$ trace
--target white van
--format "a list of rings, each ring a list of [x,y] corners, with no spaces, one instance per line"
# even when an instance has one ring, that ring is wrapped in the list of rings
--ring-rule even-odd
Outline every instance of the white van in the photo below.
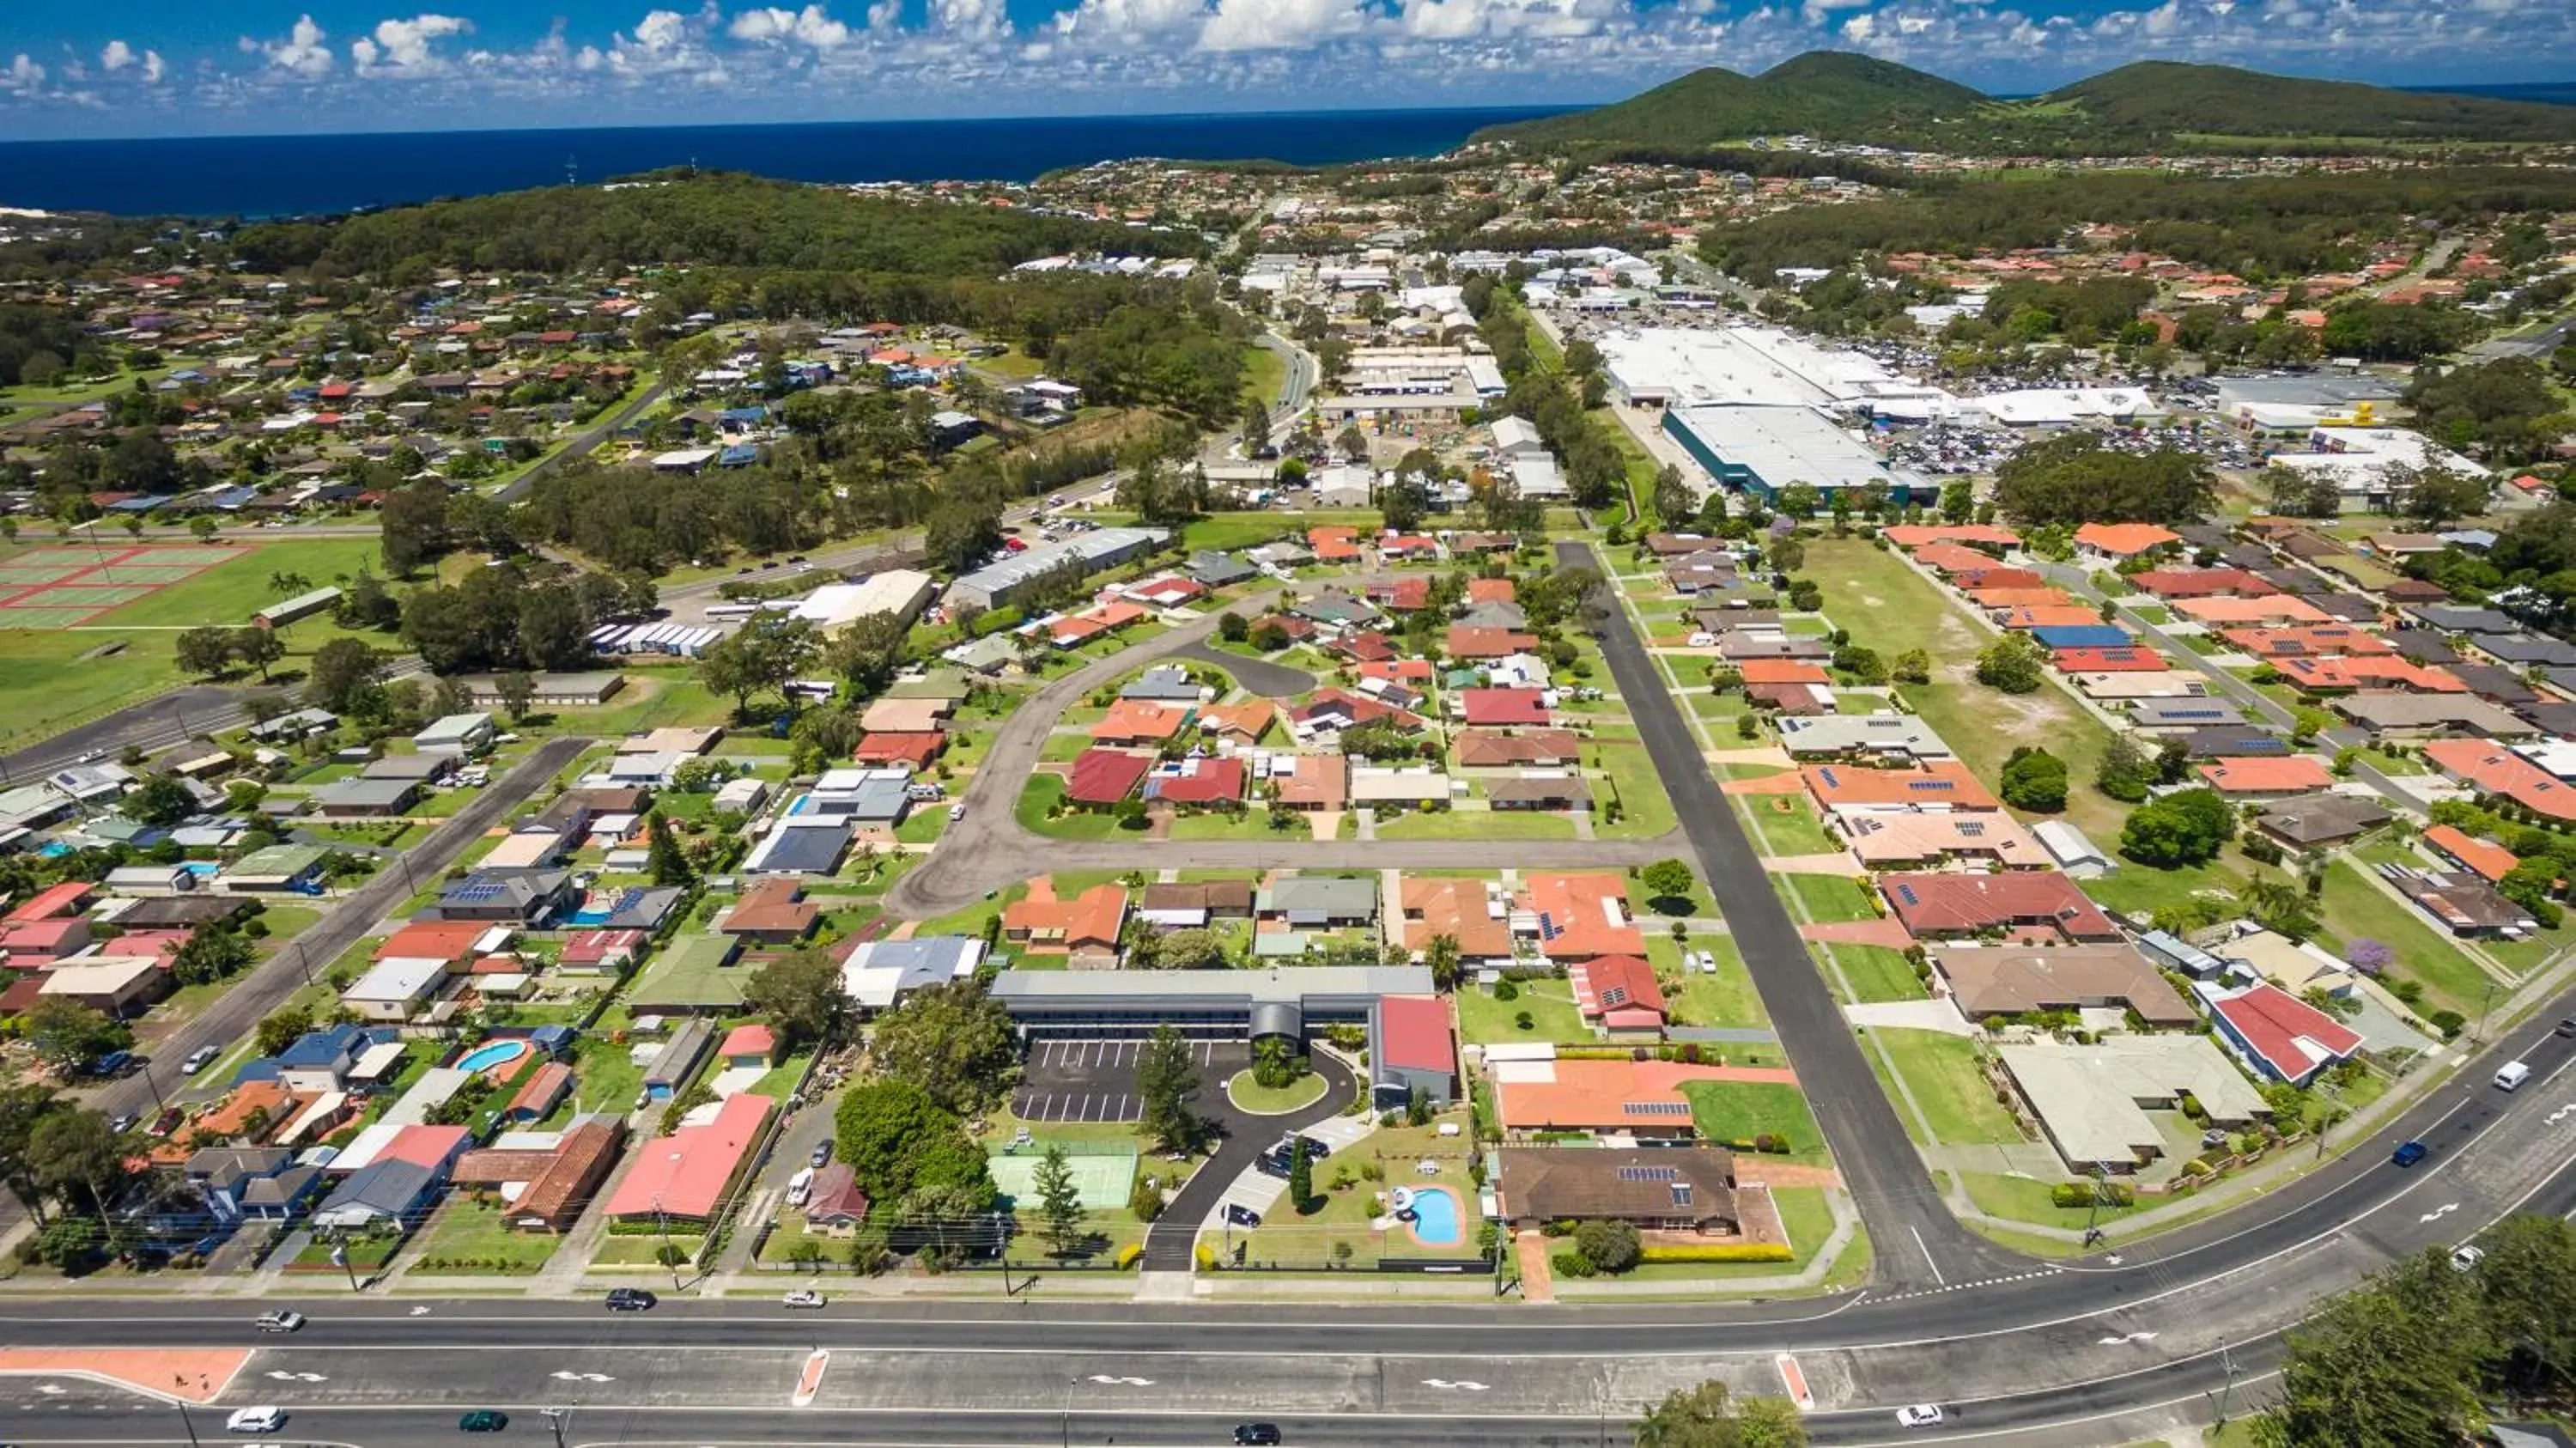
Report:
[[[789,1180],[786,1195],[786,1203],[791,1207],[803,1207],[809,1198],[814,1169],[806,1166],[794,1173]]]
[[[2499,1090],[2511,1092],[2519,1088],[2531,1075],[2531,1068],[2523,1062],[2517,1060],[2508,1063],[2495,1074],[2492,1084]]]

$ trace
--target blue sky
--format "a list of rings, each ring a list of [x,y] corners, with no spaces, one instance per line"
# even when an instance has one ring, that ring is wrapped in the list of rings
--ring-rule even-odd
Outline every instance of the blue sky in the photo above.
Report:
[[[118,5],[58,6],[15,0],[0,17],[0,135],[28,138],[1519,104],[1610,100],[1704,64],[1754,70],[1815,47],[1863,50],[2002,92],[2032,92],[2140,57],[2204,60],[2303,74],[2410,84],[2559,79],[2576,70],[2576,35],[2563,0],[1512,0],[781,0],[773,6],[668,0],[305,0],[126,0]]]

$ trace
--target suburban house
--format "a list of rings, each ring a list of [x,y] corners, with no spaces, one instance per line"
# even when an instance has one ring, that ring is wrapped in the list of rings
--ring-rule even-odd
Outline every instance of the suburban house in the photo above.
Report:
[[[1917,940],[1964,939],[1982,936],[2067,943],[2119,941],[2118,929],[2066,876],[2055,871],[2016,871],[1996,874],[1905,873],[1881,876],[1876,883],[1897,918]]]
[[[2324,1012],[2267,983],[2212,1000],[2212,1018],[2224,1040],[2261,1075],[2296,1086],[2305,1086],[2318,1072],[2355,1054],[2365,1043],[2364,1038]]]
[[[1379,1109],[1402,1109],[1417,1090],[1434,1107],[1446,1107],[1455,1096],[1458,1061],[1451,1031],[1449,1002],[1436,996],[1383,996],[1373,1020],[1373,1037],[1370,1044],[1373,1101]]]
[[[668,1135],[650,1141],[635,1154],[634,1161],[607,1201],[606,1213],[614,1221],[703,1224],[711,1221],[749,1162],[775,1105],[766,1095],[745,1092],[691,1114],[691,1120]]]
[[[1579,1014],[1586,1023],[1607,1033],[1612,1039],[1659,1038],[1664,1028],[1667,1004],[1650,962],[1638,956],[1604,955],[1573,963],[1567,970]]]
[[[792,880],[772,876],[752,884],[716,927],[719,932],[753,943],[769,945],[794,945],[812,932],[823,913],[819,904],[803,898],[803,885]]]
[[[622,1120],[610,1114],[586,1114],[543,1145],[515,1144],[465,1152],[457,1161],[452,1176],[457,1185],[488,1186],[500,1191],[506,1203],[505,1218],[515,1230],[558,1234],[571,1228],[617,1163],[628,1133]]]
[[[1615,874],[1534,874],[1527,877],[1527,906],[1540,951],[1552,962],[1563,963],[1612,955],[1643,956],[1646,946],[1628,905],[1623,881]]]
[[[1372,878],[1350,879],[1316,876],[1294,876],[1261,889],[1256,896],[1256,913],[1262,921],[1280,923],[1291,929],[1323,929],[1368,925],[1377,919],[1379,900],[1378,883]]]
[[[1686,1141],[1697,1135],[1690,1102],[1682,1087],[1692,1082],[1727,1079],[1730,1073],[1720,1068],[1649,1059],[1549,1059],[1510,1062],[1508,1069],[1493,1072],[1497,1117],[1506,1140],[1524,1143],[1551,1133],[1576,1132],[1665,1141]]]
[[[1971,1024],[1989,1018],[2096,1007],[2128,1008],[2152,1027],[2190,1028],[2200,1017],[2148,959],[2128,943],[2042,947],[2022,945],[1942,945],[1927,952],[1939,986]]]
[[[1531,1228],[1561,1220],[1609,1220],[1625,1222],[1642,1230],[1733,1235],[1739,1228],[1732,1154],[1714,1147],[1607,1148],[1511,1146],[1496,1151],[1495,1200],[1500,1217],[1515,1228]]]
[[[1021,900],[1008,905],[1002,916],[1003,939],[1022,947],[1025,954],[1070,956],[1075,964],[1103,968],[1115,964],[1128,909],[1128,893],[1122,885],[1104,884],[1092,887],[1073,899]]]

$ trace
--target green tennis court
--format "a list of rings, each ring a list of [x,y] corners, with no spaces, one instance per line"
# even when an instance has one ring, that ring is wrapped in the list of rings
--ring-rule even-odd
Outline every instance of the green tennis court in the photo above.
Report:
[[[0,566],[0,585],[34,586],[52,583],[79,571],[79,565],[51,565],[15,563]]]
[[[96,610],[44,606],[0,607],[0,628],[34,630],[56,630],[69,628],[92,616]]]
[[[1124,1207],[1130,1199],[1139,1152],[1134,1146],[1091,1142],[1062,1142],[1081,1203],[1089,1211]],[[1000,1193],[1021,1208],[1033,1207],[1040,1199],[1035,1176],[1049,1143],[1043,1139],[1014,1151],[1005,1147],[995,1147],[989,1158],[989,1170]]]

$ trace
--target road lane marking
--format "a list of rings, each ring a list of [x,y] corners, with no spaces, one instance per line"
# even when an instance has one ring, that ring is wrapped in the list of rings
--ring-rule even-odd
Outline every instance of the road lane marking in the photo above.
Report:
[[[1913,1236],[1921,1253],[1924,1257],[1938,1284],[1947,1285],[1946,1280],[1920,1234],[1919,1228],[1909,1227],[1909,1231]]]

